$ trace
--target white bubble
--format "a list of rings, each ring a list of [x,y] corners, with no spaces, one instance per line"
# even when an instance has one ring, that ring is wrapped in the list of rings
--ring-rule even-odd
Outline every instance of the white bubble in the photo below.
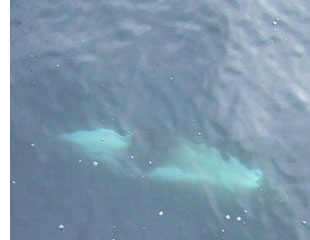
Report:
[[[13,179],[12,184],[16,184],[16,180],[15,182]]]
[[[230,220],[231,216],[230,218],[230,215],[226,215],[225,218],[228,220]]]
[[[246,210],[244,210],[244,213],[248,213],[248,211]]]
[[[273,25],[277,25],[277,21],[275,19],[272,23]]]
[[[144,226],[141,228],[144,230],[147,228]]]
[[[61,66],[58,64],[56,64],[56,68],[59,68]]]
[[[302,224],[306,225],[308,223],[306,222],[308,221],[304,220],[303,219]]]
[[[99,139],[102,141],[105,141],[105,139],[103,138]]]
[[[159,211],[158,214],[160,216],[161,216],[165,213],[163,211]]]
[[[94,167],[98,166],[98,162],[96,161],[94,161],[93,164]]]
[[[64,229],[64,225],[62,224],[61,223],[58,227],[59,230],[63,230]]]
[[[80,159],[77,161],[80,163],[83,161]]]
[[[83,39],[80,41],[85,42],[85,40]]]
[[[114,229],[116,229],[116,226],[114,225],[111,227]]]
[[[241,221],[243,219],[239,216],[237,217],[236,218],[237,221]]]
[[[34,147],[36,145],[32,143],[31,146],[32,147]]]
[[[132,155],[129,157],[132,159],[134,159],[134,156]]]
[[[169,80],[173,80],[175,78],[171,76],[170,75]]]
[[[147,162],[151,165],[152,163],[152,161]]]
[[[29,56],[32,58],[34,58],[34,55],[32,54]]]
[[[224,233],[226,231],[223,229],[221,229],[221,232]]]
[[[203,134],[200,132],[196,133],[200,136]]]

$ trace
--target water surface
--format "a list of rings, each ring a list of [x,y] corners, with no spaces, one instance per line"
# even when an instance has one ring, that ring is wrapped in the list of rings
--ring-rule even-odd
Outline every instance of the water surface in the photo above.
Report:
[[[212,1],[160,1],[119,0],[107,1],[55,1],[13,0],[11,5],[11,239],[153,239],[211,239],[288,239],[309,239],[309,192],[310,168],[308,162],[310,154],[310,90],[308,80],[310,76],[310,33],[309,2],[304,0],[290,1],[256,1],[246,2],[238,0]],[[99,128],[111,129],[123,135],[130,131],[136,133],[129,153],[135,157],[127,159],[146,171],[165,163],[162,157],[174,145],[174,138],[185,138],[197,144],[207,144],[220,150],[224,156],[233,155],[248,167],[260,169],[269,180],[269,186],[249,196],[238,197],[212,190],[207,186],[194,188],[182,185],[153,184],[143,179],[124,179],[101,165],[93,166],[93,162],[80,152],[74,151],[55,141],[57,135],[82,130],[92,130]]]

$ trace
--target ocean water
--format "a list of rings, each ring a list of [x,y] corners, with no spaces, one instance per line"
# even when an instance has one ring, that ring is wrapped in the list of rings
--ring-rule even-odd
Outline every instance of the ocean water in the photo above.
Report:
[[[18,239],[143,240],[198,240],[239,239],[260,240],[306,240],[310,238],[310,164],[310,30],[310,1],[303,0],[289,1],[193,0],[148,1],[135,0],[53,1],[49,0],[33,1],[11,0],[11,239]],[[260,169],[270,184],[269,188],[264,186],[249,195],[231,195],[220,190],[214,191],[207,186],[190,186],[182,184],[153,183],[141,178],[128,179],[114,173],[101,163],[97,166],[84,154],[58,142],[55,138],[60,134],[100,128],[112,129],[120,134],[136,133],[129,151],[134,157],[127,160],[147,171],[166,163],[163,156],[174,144],[175,138],[185,138],[197,144],[207,144],[218,149],[222,154],[234,156],[247,167]]]

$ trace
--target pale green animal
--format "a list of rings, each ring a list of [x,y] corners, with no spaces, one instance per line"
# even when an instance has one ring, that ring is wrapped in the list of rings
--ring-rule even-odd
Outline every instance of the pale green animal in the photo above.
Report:
[[[112,130],[103,128],[89,131],[78,131],[71,133],[63,134],[59,136],[60,139],[69,143],[73,145],[84,152],[90,159],[95,161],[108,163],[112,164],[121,169],[122,167],[117,159],[120,154],[126,152],[131,142],[132,135],[123,136]]]
[[[187,140],[182,140],[181,144],[172,149],[165,164],[154,169],[147,174],[148,178],[157,181],[172,183],[202,184],[211,186],[224,188],[232,192],[237,192],[259,188],[262,182],[263,173],[257,169],[249,169],[235,158],[230,156],[228,160],[224,160],[221,154],[217,149],[201,144],[197,145]]]
[[[170,153],[164,156],[165,163],[156,167],[152,170],[148,172],[144,172],[136,166],[134,161],[129,160],[128,149],[131,143],[132,135],[123,136],[112,130],[106,129],[98,129],[90,131],[78,131],[71,133],[59,135],[59,138],[71,144],[81,150],[87,155],[89,159],[107,164],[108,169],[115,170],[124,176],[138,178],[144,177],[156,182],[173,183],[202,184],[212,186],[217,188],[220,187],[228,190],[234,192],[256,189],[261,186],[263,175],[261,171],[257,169],[249,169],[237,159],[229,155],[228,161],[224,160],[219,150],[202,144],[195,144],[183,138],[178,145],[171,149]]]

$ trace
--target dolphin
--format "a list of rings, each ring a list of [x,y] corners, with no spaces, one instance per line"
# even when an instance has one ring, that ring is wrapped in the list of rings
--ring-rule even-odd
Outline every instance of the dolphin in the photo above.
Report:
[[[169,156],[166,156],[167,160],[166,163],[148,172],[147,177],[154,181],[159,181],[167,183],[184,183],[193,185],[196,184],[202,184],[226,189],[232,192],[237,192],[256,189],[261,186],[263,175],[261,170],[257,169],[250,169],[243,164],[236,158],[229,156],[227,160],[223,159],[221,152],[215,148],[202,144],[196,144],[186,139],[182,139],[181,144],[178,145],[171,150]]]
[[[126,153],[131,142],[132,134],[124,135],[126,136],[121,135],[115,131],[110,129],[101,128],[97,129],[88,131],[74,131],[76,132],[62,134],[58,136],[59,139],[72,145],[85,153],[88,158],[95,161],[111,164],[115,166],[120,169],[122,168],[118,158],[122,153]]]
[[[134,161],[124,161],[124,158],[128,160],[129,155],[128,150],[131,144],[132,134],[123,136],[113,130],[103,128],[87,131],[77,131],[70,133],[59,135],[59,139],[71,144],[84,152],[89,159],[100,162],[105,163],[108,170],[115,170],[119,173],[123,173],[124,177],[139,178],[142,176],[150,181],[174,184],[183,183],[191,185],[207,185],[211,187],[226,189],[231,192],[243,192],[260,188],[263,181],[263,174],[261,170],[257,169],[251,169],[240,162],[237,158],[230,156],[225,160],[218,149],[202,144],[196,144],[186,139],[180,138],[176,146],[171,148],[168,154],[164,155],[164,163],[156,167],[149,171],[144,171],[137,166]]]

